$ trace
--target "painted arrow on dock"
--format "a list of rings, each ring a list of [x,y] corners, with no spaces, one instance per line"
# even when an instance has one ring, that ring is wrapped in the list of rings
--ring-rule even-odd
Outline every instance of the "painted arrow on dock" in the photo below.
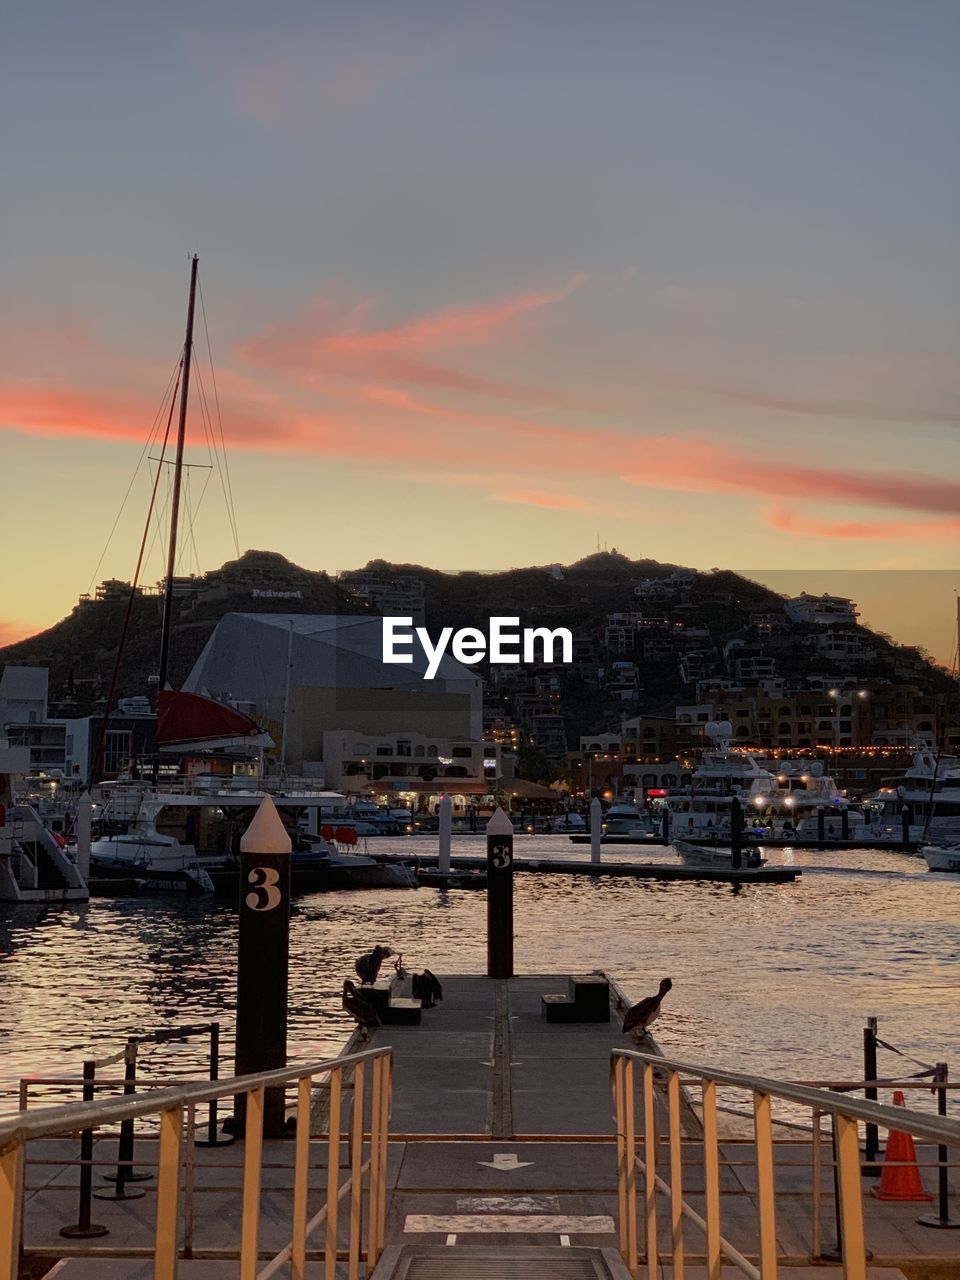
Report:
[[[489,1167],[501,1171],[512,1171],[524,1167],[528,1167],[534,1162],[519,1162],[516,1153],[498,1153],[493,1156],[491,1161],[487,1162],[483,1161],[477,1162],[480,1166]]]

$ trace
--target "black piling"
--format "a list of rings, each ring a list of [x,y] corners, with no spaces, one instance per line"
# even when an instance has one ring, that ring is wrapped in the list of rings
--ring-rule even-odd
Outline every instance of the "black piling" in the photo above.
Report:
[[[238,1076],[286,1066],[291,843],[271,798],[266,796],[241,841],[235,1070]],[[284,1088],[267,1089],[264,1101],[264,1136],[279,1136],[286,1132]],[[235,1098],[235,1130],[242,1134],[246,1115],[246,1096],[238,1093]]]
[[[502,979],[513,977],[513,829],[509,819],[499,806],[487,826],[487,977]]]

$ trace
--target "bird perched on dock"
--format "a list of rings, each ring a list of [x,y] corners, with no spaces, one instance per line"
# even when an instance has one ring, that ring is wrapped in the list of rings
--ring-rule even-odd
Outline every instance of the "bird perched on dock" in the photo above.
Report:
[[[412,980],[412,994],[415,999],[420,999],[423,1007],[430,1008],[443,999],[443,993],[441,984],[434,974],[426,968],[421,974],[414,974]]]
[[[630,1008],[625,1015],[622,1028],[624,1034],[633,1034],[638,1038],[645,1034],[649,1026],[659,1015],[663,998],[672,989],[672,980],[668,977],[661,980],[657,995],[647,997]]]
[[[381,1025],[379,1017],[372,1003],[361,995],[352,981],[346,979],[343,984],[342,1004],[345,1011],[351,1014],[360,1026],[369,1030],[376,1029]]]
[[[376,982],[383,960],[393,955],[391,948],[379,945],[375,945],[372,951],[361,956],[355,961],[355,969],[363,984],[371,985]]]

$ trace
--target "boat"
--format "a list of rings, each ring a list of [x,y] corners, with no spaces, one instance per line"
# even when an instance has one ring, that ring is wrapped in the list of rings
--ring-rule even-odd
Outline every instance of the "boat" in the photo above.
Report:
[[[16,800],[14,788],[15,777],[28,773],[30,748],[11,745],[6,738],[0,738],[0,901],[18,903],[57,901],[86,901],[89,897],[88,885],[69,849],[63,836],[48,829],[33,806]]]
[[[568,810],[560,814],[552,816],[546,824],[546,831],[553,834],[570,833],[582,833],[587,831],[587,824],[582,814],[572,810]]]
[[[733,728],[728,720],[704,725],[705,734],[717,745],[711,750],[705,751],[688,788],[673,792],[655,802],[654,818],[665,811],[668,816],[668,832],[686,840],[711,839],[730,834],[730,815],[733,798],[743,806],[745,819],[750,808],[769,803],[778,791],[777,778],[761,762],[756,753],[731,750]]]
[[[769,825],[770,833],[784,839],[815,840],[820,838],[822,817],[824,838],[832,840],[861,840],[865,826],[864,814],[843,796],[820,760],[799,758],[779,761],[776,777],[778,790],[768,797],[757,798],[753,803],[759,817]]]
[[[939,752],[928,742],[917,748],[910,766],[902,776],[885,780],[884,786],[866,798],[864,802],[871,834],[877,833],[878,837],[899,840],[903,839],[904,809],[906,813],[909,840],[934,844],[960,839],[960,757]]]
[[[733,853],[731,845],[702,843],[679,838],[673,840],[672,846],[685,866],[700,867],[721,867],[732,868],[733,860]],[[758,849],[753,847],[744,847],[741,856],[743,868],[755,869],[763,866],[767,862]]]
[[[605,836],[628,836],[643,840],[651,838],[659,832],[649,811],[642,810],[635,804],[628,801],[614,801],[607,810],[603,818],[602,829]]]
[[[960,873],[960,840],[934,845],[926,845],[922,847],[921,854],[924,858],[930,871]]]
[[[226,891],[239,886],[240,839],[266,795],[270,794],[291,837],[291,893],[301,893],[343,888],[416,888],[418,882],[412,870],[400,864],[382,864],[364,853],[353,852],[358,842],[356,829],[345,820],[349,808],[343,794],[323,789],[265,788],[214,785],[209,777],[197,790],[141,790],[136,819],[125,830],[102,837],[91,846],[91,864],[99,874],[136,876],[161,881],[168,872],[182,871],[189,891]],[[119,787],[104,807],[102,821],[109,824],[113,802],[122,813],[129,810],[129,788]],[[168,889],[179,888],[175,876]]]

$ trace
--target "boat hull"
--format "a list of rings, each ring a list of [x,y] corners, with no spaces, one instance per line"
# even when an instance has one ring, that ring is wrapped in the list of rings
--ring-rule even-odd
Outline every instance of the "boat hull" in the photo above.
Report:
[[[947,845],[938,846],[930,845],[924,846],[921,851],[930,871],[960,873],[960,841]]]

